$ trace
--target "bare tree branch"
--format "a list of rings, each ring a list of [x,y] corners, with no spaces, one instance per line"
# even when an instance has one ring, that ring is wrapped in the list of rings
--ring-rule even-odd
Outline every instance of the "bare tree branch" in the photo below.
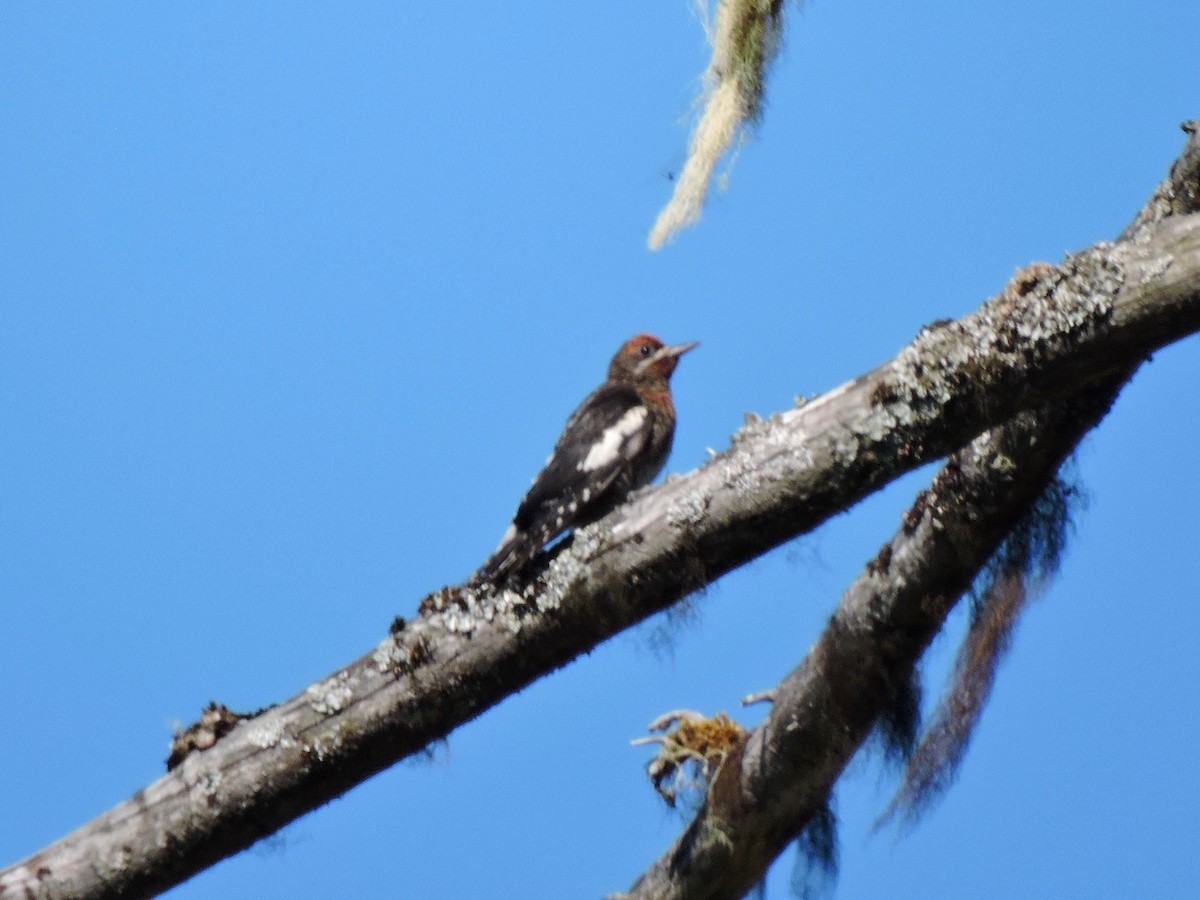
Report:
[[[0,898],[146,896],[170,886],[259,839],[453,730],[506,696],[736,566],[816,526],[894,477],[948,453],[1021,411],[1131,367],[1154,349],[1200,329],[1200,216],[1147,223],[1126,241],[1086,249],[1032,278],[1023,276],[970,316],[925,330],[891,362],[815,400],[740,430],[730,448],[687,476],[670,480],[581,532],[522,593],[445,588],[421,601],[419,618],[396,626],[375,650],[274,708],[239,723],[206,750],[187,753],[170,773],[58,842],[0,872]]]
[[[1103,386],[1090,388],[1068,403],[1048,403],[1040,412],[1019,414],[1008,427],[987,432],[950,460],[905,516],[900,530],[847,591],[830,622],[801,665],[779,684],[770,714],[716,774],[699,813],[673,845],[634,885],[628,896],[642,898],[732,898],[744,895],[825,803],[836,779],[872,729],[894,684],[903,683],[957,601],[983,565],[1057,471],[1066,453],[1107,411],[1114,387],[1124,382],[1124,372]],[[1064,436],[1057,443],[1040,439],[1045,432]]]
[[[762,879],[775,857],[825,810],[836,778],[878,722],[896,685],[903,684],[951,609],[1012,528],[1050,483],[1064,458],[1105,413],[1136,368],[1136,363],[1071,397],[1055,399],[984,434],[950,460],[905,516],[903,527],[848,590],[829,625],[800,666],[769,694],[774,704],[768,718],[714,777],[702,809],[673,846],[635,882],[628,897],[739,897]],[[1200,142],[1195,121],[1184,126],[1191,139],[1166,178],[1120,238],[1140,241],[1155,224],[1174,216],[1188,216],[1200,209]],[[1020,277],[1009,287],[1020,291]]]

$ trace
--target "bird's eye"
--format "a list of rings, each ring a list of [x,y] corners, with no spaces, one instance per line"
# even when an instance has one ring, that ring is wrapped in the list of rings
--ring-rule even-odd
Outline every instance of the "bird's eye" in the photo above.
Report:
[[[652,346],[648,344],[642,344],[639,348],[639,353],[644,357],[648,357],[652,354],[653,350]]]

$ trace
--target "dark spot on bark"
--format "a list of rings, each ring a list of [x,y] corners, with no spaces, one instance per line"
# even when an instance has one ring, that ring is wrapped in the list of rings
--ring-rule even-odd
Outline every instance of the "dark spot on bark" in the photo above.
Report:
[[[929,496],[929,491],[923,489],[917,495],[909,509],[905,512],[902,523],[903,532],[907,535],[912,535],[919,526],[925,515]]]
[[[250,713],[237,713],[214,701],[206,707],[197,721],[186,728],[176,731],[171,743],[170,753],[166,761],[167,770],[171,771],[180,765],[187,756],[193,752],[208,749],[228,733],[242,721],[256,717],[270,707]]]
[[[886,379],[882,379],[872,388],[869,399],[872,406],[881,406],[895,401],[899,395],[895,384]]]
[[[893,551],[891,543],[888,543],[883,545],[875,558],[867,564],[868,570],[874,575],[878,575],[887,572],[892,558]]]

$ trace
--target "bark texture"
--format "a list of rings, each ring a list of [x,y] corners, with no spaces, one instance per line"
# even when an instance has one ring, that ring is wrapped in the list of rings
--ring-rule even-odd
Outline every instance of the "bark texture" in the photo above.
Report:
[[[1195,134],[1155,201],[1166,212],[1149,214],[1115,245],[1101,244],[1022,274],[970,316],[926,328],[890,362],[821,397],[740,429],[728,449],[698,469],[643,494],[602,521],[581,531],[521,592],[446,587],[422,600],[412,622],[399,622],[375,649],[290,699],[236,724],[207,749],[185,753],[169,773],[99,817],[0,874],[0,898],[149,896],[240,850],[440,737],[522,687],[735,567],[811,529],[902,473],[961,448],[977,435],[1031,409],[1040,412],[1011,435],[989,435],[957,461],[958,481],[936,488],[946,503],[987,512],[1000,539],[1008,516],[973,473],[1021,450],[1020,429],[1071,436],[1099,416],[1129,371],[1151,351],[1200,329],[1200,217],[1193,215],[1199,150]],[[748,858],[767,860],[816,800],[812,786],[790,786],[775,766],[806,759],[820,778],[835,778],[872,715],[868,694],[882,677],[927,643],[957,582],[947,578],[943,597],[927,609],[910,596],[892,610],[864,585],[834,619],[830,636],[784,685],[791,693],[823,681],[826,693],[810,727],[795,728],[783,702],[747,744],[743,763],[719,775],[709,805],[719,817],[677,845],[637,888],[645,896],[676,896],[653,879],[661,865],[675,886],[679,872],[718,878],[722,856],[687,857],[715,845],[733,809],[764,825],[745,832]],[[891,551],[895,567],[954,563],[958,544],[919,546],[920,528]],[[788,812],[777,821],[746,803],[778,787]],[[1055,466],[1077,437],[1061,448],[1029,447],[1036,473]],[[926,530],[954,521],[955,509],[929,509]],[[859,678],[845,664],[846,654],[870,661]],[[821,728],[840,728],[845,735],[822,744]],[[744,890],[745,875],[728,879],[728,891]],[[965,580],[973,556],[957,568]],[[901,629],[889,637],[886,621]]]
[[[762,879],[771,863],[825,807],[837,777],[874,728],[895,685],[904,684],[945,618],[1008,533],[1053,479],[1063,459],[1100,419],[1136,370],[1136,362],[1070,396],[1056,398],[981,435],[949,461],[905,515],[901,529],[847,591],[828,626],[799,667],[771,692],[772,714],[721,767],[698,814],[672,846],[633,884],[627,898],[717,898],[742,896]],[[1141,242],[1157,224],[1176,216],[1194,218],[1200,207],[1200,148],[1196,123],[1187,123],[1188,144],[1168,175],[1119,240]],[[1028,280],[1018,275],[1007,293],[1020,297]]]
[[[629,898],[718,898],[742,896],[764,877],[768,867],[825,805],[836,779],[872,730],[895,686],[906,683],[917,661],[977,573],[1054,476],[1069,450],[1106,412],[1115,389],[1126,379],[1123,374],[1066,402],[1051,402],[1035,412],[1018,414],[1006,427],[988,431],[950,459],[907,514],[897,533],[846,592],[834,616],[803,662],[774,690],[772,712],[718,771],[700,812],[674,844],[632,887]]]

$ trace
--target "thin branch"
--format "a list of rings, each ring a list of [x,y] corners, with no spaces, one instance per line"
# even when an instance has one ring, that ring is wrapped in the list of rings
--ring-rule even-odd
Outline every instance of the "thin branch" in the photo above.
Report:
[[[962,446],[973,436],[1036,404],[1132,365],[1160,346],[1200,329],[1200,218],[1192,216],[1145,226],[1117,246],[1099,245],[1069,257],[1034,282],[1024,279],[962,320],[925,330],[892,361],[824,396],[740,430],[730,448],[687,476],[671,480],[582,531],[523,592],[491,594],[453,586],[423,599],[418,619],[397,625],[376,649],[287,701],[233,727],[209,749],[190,753],[168,774],[66,837],[0,872],[0,898],[148,896],[247,846],[449,732],[534,680],[753,557],[815,527],[891,479]]]

